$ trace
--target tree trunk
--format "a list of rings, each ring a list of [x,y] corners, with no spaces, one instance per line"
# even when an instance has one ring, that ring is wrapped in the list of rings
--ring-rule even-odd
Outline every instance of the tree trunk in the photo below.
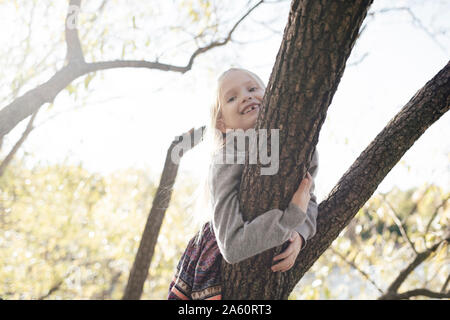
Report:
[[[177,138],[173,141],[168,149],[164,167],[160,181],[142,236],[132,269],[131,270],[123,298],[125,300],[135,300],[140,299],[156,245],[158,237],[165,213],[169,205],[173,189],[179,166],[179,162],[174,162],[172,151],[176,148],[180,151],[178,155],[180,159],[187,151],[194,147],[201,141],[205,127],[203,126],[196,130],[192,129],[188,132]]]
[[[257,121],[257,128],[279,128],[280,161],[278,174],[273,176],[259,176],[260,165],[246,165],[241,182],[240,204],[245,220],[249,220],[272,208],[286,208],[292,196],[306,172],[327,111],[344,70],[345,63],[356,40],[358,31],[372,1],[325,1],[306,0],[292,2],[288,23],[263,102],[264,107]],[[320,204],[316,235],[300,253],[294,267],[286,273],[273,273],[270,269],[274,255],[281,251],[281,247],[272,249],[235,265],[222,264],[222,274],[224,281],[223,298],[228,299],[287,299],[290,293],[304,274],[328,247],[370,197],[384,177],[428,127],[449,109],[449,67],[448,65],[414,97],[369,146],[341,179],[325,201]]]

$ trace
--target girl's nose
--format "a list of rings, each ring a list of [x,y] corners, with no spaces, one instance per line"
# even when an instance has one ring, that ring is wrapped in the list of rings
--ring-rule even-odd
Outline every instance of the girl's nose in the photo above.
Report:
[[[252,96],[248,94],[244,95],[242,102],[246,102],[248,100],[252,99]]]

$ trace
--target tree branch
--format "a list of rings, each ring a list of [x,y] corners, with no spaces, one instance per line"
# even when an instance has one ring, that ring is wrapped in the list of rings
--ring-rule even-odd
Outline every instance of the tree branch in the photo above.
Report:
[[[430,126],[450,109],[450,62],[441,70],[417,92],[403,108],[387,125],[361,154],[338,182],[329,195],[318,207],[319,214],[317,220],[317,232],[314,238],[309,241],[309,245],[300,252],[292,275],[293,279],[300,279],[303,275],[330,245],[374,192],[384,178],[404,154],[423,133]],[[419,254],[417,258],[423,257]]]
[[[62,276],[60,280],[53,284],[52,286],[46,294],[41,296],[36,299],[38,300],[43,300],[47,298],[52,294],[60,289],[64,282],[74,271],[78,270],[77,267],[72,267]],[[89,262],[84,265],[88,265],[90,264]]]
[[[77,78],[86,74],[100,70],[129,67],[136,68],[144,68],[178,72],[183,74],[191,69],[196,57],[214,48],[222,46],[229,42],[233,33],[241,22],[257,7],[264,1],[261,1],[247,11],[234,25],[224,40],[220,41],[215,41],[205,47],[199,48],[193,52],[186,66],[178,66],[155,62],[131,60],[121,60],[90,63],[85,63],[83,58],[76,28],[72,30],[67,25],[70,21],[66,21],[66,30],[69,35],[67,57],[69,63],[57,72],[45,83],[25,93],[0,110],[0,138],[7,134],[21,121],[35,112],[45,103],[52,103],[57,95],[73,81]],[[71,0],[71,4],[79,4],[81,0]],[[70,17],[75,18],[71,14]]]
[[[409,245],[415,254],[417,255],[418,253],[414,245],[411,240],[407,234],[407,233],[402,222],[398,216],[397,212],[396,211],[387,199],[385,194],[382,194],[383,199],[389,208],[388,212],[392,218],[399,229],[404,239]]]
[[[444,284],[441,289],[441,293],[446,291],[446,289],[450,280],[450,273],[447,277],[447,278]]]
[[[168,149],[165,163],[160,182],[153,201],[152,205],[141,239],[139,246],[128,280],[122,300],[137,300],[141,297],[145,281],[148,275],[148,271],[151,263],[161,226],[172,195],[173,187],[178,172],[179,164],[174,162],[172,153],[175,147],[177,151],[181,151],[177,155],[181,158],[186,152],[197,145],[203,138],[205,126],[194,130],[194,128],[180,136],[175,138]],[[178,148],[182,143],[182,148]],[[188,140],[189,145],[185,144]]]
[[[6,168],[20,147],[24,142],[28,136],[29,134],[33,129],[33,123],[38,112],[37,110],[31,117],[29,122],[28,123],[26,128],[22,134],[21,138],[18,140],[8,154],[1,163],[0,166],[0,177],[2,176]]]
[[[413,23],[420,29],[428,35],[431,39],[443,52],[447,54],[447,51],[445,47],[437,40],[436,36],[425,27],[422,22],[412,10],[411,8],[407,7],[393,7],[389,8],[384,8],[377,11],[373,11],[367,15],[373,16],[377,14],[378,13],[383,13],[395,11],[403,11],[407,13],[412,19]]]
[[[434,252],[437,250],[440,245],[444,242],[450,242],[450,232],[444,237],[444,239],[440,241],[435,244],[430,248],[418,254],[415,258],[405,269],[401,271],[397,277],[388,288],[386,293],[379,298],[380,300],[389,299],[398,295],[398,290],[403,283],[410,274],[423,262]]]
[[[341,258],[341,260],[342,260],[357,271],[365,278],[382,294],[384,293],[380,288],[370,277],[367,273],[362,270],[353,262],[348,260],[339,252],[332,247],[331,246],[331,251]]]
[[[445,298],[450,298],[450,291],[446,292],[434,292],[424,288],[420,289],[416,289],[402,293],[393,294],[385,298],[379,300],[395,300],[408,299],[412,297],[419,296],[424,296],[432,298],[440,299]]]
[[[427,224],[424,234],[424,238],[428,232],[430,228],[433,221],[437,215],[441,207],[442,208],[450,198],[450,196],[449,196],[443,200],[442,201],[439,205],[435,210],[432,216]]]

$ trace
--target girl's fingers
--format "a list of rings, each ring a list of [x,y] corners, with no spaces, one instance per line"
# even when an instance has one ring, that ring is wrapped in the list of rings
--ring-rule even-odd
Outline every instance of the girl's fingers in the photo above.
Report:
[[[308,190],[312,187],[313,181],[313,179],[309,172],[307,172],[308,186]]]
[[[309,172],[308,171],[305,177],[302,181],[300,185],[301,187],[302,183],[305,187],[310,187],[312,184],[313,179]]]
[[[289,263],[286,258],[286,260],[284,260],[277,264],[271,267],[271,270],[274,272],[281,271],[285,270]]]
[[[273,260],[274,261],[280,260],[285,258],[289,256],[290,252],[287,251],[289,249],[286,249],[286,251],[280,254],[274,257]]]
[[[306,189],[308,188],[309,183],[307,179],[303,179],[298,188],[298,191],[301,192]]]
[[[271,267],[271,270],[274,272],[280,271],[283,272],[287,271],[292,268],[293,264],[292,259],[286,259],[281,262]]]
[[[286,258],[287,257],[293,252],[293,246],[291,245],[289,245],[287,249],[285,251],[278,255],[273,258],[273,262],[274,261]]]

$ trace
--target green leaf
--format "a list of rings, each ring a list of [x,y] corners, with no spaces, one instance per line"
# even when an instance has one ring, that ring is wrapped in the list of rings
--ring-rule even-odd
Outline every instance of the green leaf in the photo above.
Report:
[[[66,87],[66,89],[69,93],[71,95],[76,93],[76,87],[74,85],[70,84]]]
[[[89,74],[85,77],[84,84],[86,89],[88,89],[89,84],[94,77],[95,75],[95,73],[91,73]]]

